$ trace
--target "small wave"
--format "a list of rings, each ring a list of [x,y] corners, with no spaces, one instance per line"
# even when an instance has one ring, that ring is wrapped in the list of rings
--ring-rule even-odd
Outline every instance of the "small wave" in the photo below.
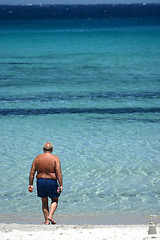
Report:
[[[6,116],[7,115],[37,115],[56,114],[122,114],[141,113],[160,113],[160,108],[49,108],[47,109],[0,109],[0,115]]]
[[[160,98],[160,92],[155,92],[137,93],[123,93],[105,92],[100,93],[80,94],[75,95],[71,94],[61,94],[57,92],[58,93],[54,93],[54,96],[49,94],[44,96],[45,95],[27,96],[28,97],[24,96],[4,97],[0,97],[0,101],[10,102],[23,101],[33,101],[46,102],[62,100],[68,100],[66,101],[73,100],[88,99],[92,100],[101,99],[110,99],[127,98],[132,99],[130,98],[139,99],[143,99]],[[3,84],[3,86],[7,86],[10,84]]]

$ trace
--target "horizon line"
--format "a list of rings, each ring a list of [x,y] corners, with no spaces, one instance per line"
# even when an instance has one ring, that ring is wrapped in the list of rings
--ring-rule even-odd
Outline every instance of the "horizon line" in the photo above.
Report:
[[[59,6],[59,5],[66,6],[74,6],[72,5],[77,6],[81,5],[85,6],[92,5],[90,6],[101,5],[144,5],[142,6],[151,5],[160,5],[160,3],[87,3],[89,4],[83,3],[77,3],[79,4],[71,3],[66,4],[68,3],[61,4],[63,3],[54,3],[56,4],[48,3],[49,4],[43,3],[36,3],[30,4],[32,3],[28,4],[30,3],[24,4],[15,4],[11,3],[10,5],[10,3],[6,4],[0,3],[0,6],[56,6],[54,5]]]

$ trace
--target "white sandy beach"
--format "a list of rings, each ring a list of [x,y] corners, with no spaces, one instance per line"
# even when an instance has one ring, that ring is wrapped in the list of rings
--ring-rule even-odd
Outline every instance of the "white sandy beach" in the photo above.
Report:
[[[8,224],[0,223],[0,240],[42,240],[46,239],[57,240],[83,240],[81,239],[90,240],[119,240],[139,240],[156,239],[160,239],[160,225],[156,225],[157,234],[148,234],[149,225],[88,225],[51,225],[47,226],[41,225],[16,224]]]

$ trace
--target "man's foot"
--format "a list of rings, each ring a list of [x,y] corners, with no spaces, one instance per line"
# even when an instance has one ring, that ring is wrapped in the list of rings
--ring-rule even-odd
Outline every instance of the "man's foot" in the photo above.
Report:
[[[47,222],[42,223],[42,225],[50,225],[50,222],[49,221]]]
[[[48,219],[51,223],[52,224],[56,224],[56,223],[53,219],[53,218],[48,217]]]

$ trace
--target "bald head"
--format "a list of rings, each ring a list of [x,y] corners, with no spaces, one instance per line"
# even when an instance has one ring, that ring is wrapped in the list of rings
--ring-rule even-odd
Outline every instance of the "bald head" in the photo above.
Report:
[[[53,150],[53,144],[49,142],[48,142],[44,144],[43,149],[44,152],[52,152]]]

